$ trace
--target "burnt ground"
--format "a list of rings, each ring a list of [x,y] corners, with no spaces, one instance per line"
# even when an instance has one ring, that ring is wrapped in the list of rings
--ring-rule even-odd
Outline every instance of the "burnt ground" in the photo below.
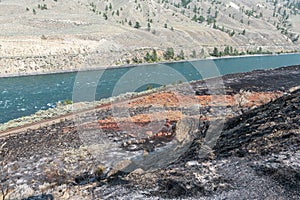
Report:
[[[255,70],[251,72],[240,73],[236,74],[230,74],[222,76],[222,80],[225,89],[227,93],[236,93],[241,90],[247,91],[248,90],[254,92],[279,91],[286,91],[290,88],[299,85],[300,71],[300,66],[293,66],[291,67],[285,67],[268,70]],[[196,92],[203,93],[202,91],[207,88],[204,81],[198,81],[192,85]],[[206,82],[219,82],[219,78],[212,78]]]
[[[299,113],[300,97],[300,91],[288,92],[289,88],[300,85],[300,66],[272,70],[251,72],[224,76],[225,91],[229,94],[236,94],[243,90],[253,92],[282,92],[283,96],[266,104],[250,110],[244,109],[242,116],[236,112],[232,112],[233,117],[227,119],[215,145],[204,154],[208,133],[218,125],[213,118],[209,121],[200,120],[194,129],[189,128],[192,122],[188,120],[181,124],[186,136],[192,135],[191,140],[184,152],[169,163],[147,169],[144,165],[134,165],[130,163],[131,169],[124,172],[123,168],[107,169],[104,174],[88,175],[88,180],[80,173],[64,173],[57,173],[59,177],[49,177],[48,170],[54,164],[62,164],[57,159],[66,155],[61,156],[61,152],[78,148],[84,143],[79,135],[74,121],[69,120],[35,130],[27,130],[26,132],[0,139],[1,144],[5,143],[4,149],[10,151],[9,158],[6,153],[1,154],[1,161],[5,160],[8,166],[18,165],[14,171],[8,170],[10,174],[9,178],[3,179],[1,184],[9,182],[17,188],[25,185],[35,190],[34,195],[31,199],[37,199],[38,195],[43,193],[54,196],[58,199],[65,199],[66,194],[74,198],[79,195],[81,199],[133,199],[189,198],[194,199],[300,199],[300,169],[300,117]],[[131,139],[131,134],[114,128],[108,129],[101,133],[107,136],[108,140],[120,144]],[[91,114],[99,120],[110,119],[112,112],[111,108],[84,115],[84,121],[88,123]],[[207,95],[203,80],[192,84],[197,96]],[[172,158],[171,154],[177,154],[175,149],[154,160],[158,163],[164,159]],[[131,110],[132,115],[141,113],[149,106],[141,106]],[[95,133],[95,137],[90,138],[92,144],[97,142],[96,138],[100,136],[95,127],[90,127],[90,131]],[[47,183],[56,183],[61,188],[51,187],[42,191],[41,186]],[[91,165],[100,164],[85,155],[83,161]],[[147,153],[151,156],[155,156],[156,151]],[[78,193],[77,185],[82,185]],[[47,195],[39,195],[46,200]],[[7,175],[3,169],[2,176]],[[67,167],[63,163],[60,168]],[[185,112],[189,112],[187,107]]]
[[[170,165],[165,169],[141,175],[127,178],[141,189],[147,188],[151,195],[155,195],[166,198],[182,198],[182,197],[194,199],[300,199],[300,113],[299,109],[300,97],[300,90],[297,91],[282,97],[274,101],[236,117],[228,120],[216,144],[213,148],[213,152],[204,158],[200,157],[203,138],[196,138],[187,152],[174,163]],[[153,188],[160,188],[153,191]]]

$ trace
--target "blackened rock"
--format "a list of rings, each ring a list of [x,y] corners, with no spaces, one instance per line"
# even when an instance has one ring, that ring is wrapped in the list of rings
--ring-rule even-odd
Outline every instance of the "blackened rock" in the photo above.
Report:
[[[54,198],[52,194],[43,194],[36,196],[32,196],[25,199],[21,199],[24,200],[54,200]]]

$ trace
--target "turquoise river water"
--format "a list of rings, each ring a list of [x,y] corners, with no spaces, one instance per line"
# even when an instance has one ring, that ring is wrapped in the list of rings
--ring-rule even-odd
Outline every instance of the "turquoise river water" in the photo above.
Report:
[[[186,62],[180,62],[160,64],[152,64],[115,68],[81,72],[75,72],[17,77],[4,78],[0,78],[0,124],[16,118],[32,114],[41,109],[47,109],[55,106],[57,102],[68,99],[78,101],[91,101],[109,97],[125,92],[140,91],[144,90],[150,85],[153,87],[174,83],[180,81],[187,81],[196,80],[228,74],[263,69],[277,68],[283,66],[300,65],[300,54],[284,54],[278,55],[256,56],[225,58],[210,60],[201,60]],[[76,98],[73,97],[76,92]]]

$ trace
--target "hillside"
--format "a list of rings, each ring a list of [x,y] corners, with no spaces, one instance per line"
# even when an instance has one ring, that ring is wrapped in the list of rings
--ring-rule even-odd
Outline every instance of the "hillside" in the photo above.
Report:
[[[82,0],[78,1],[46,0],[35,1],[31,0],[0,0],[0,60],[0,75],[19,74],[39,72],[50,72],[85,68],[145,62],[155,62],[165,60],[202,58],[210,55],[235,55],[247,53],[282,52],[299,51],[299,36],[300,32],[299,23],[299,1],[257,0],[252,1],[238,0],[180,0],[171,1],[163,0]],[[213,51],[216,46],[218,52]]]
[[[258,70],[251,72],[223,76],[226,94],[221,99],[213,94],[207,93],[205,81],[192,82],[194,93],[189,95],[185,85],[171,87],[161,91],[145,94],[137,98],[128,97],[111,105],[97,105],[95,109],[62,117],[55,121],[48,120],[38,126],[34,123],[26,128],[20,127],[10,132],[0,132],[0,188],[3,194],[12,199],[41,200],[52,199],[156,199],[172,198],[209,199],[299,199],[300,163],[299,158],[299,114],[300,92],[299,87],[300,65],[264,71]],[[167,118],[171,120],[172,126],[171,135],[161,134]],[[202,106],[195,108],[195,100]],[[177,87],[175,95],[173,87]],[[277,85],[272,84],[276,79]],[[125,116],[127,111],[130,116]]]

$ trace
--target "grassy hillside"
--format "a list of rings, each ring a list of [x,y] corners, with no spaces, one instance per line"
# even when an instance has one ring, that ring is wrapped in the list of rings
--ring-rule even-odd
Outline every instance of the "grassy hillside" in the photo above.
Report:
[[[48,0],[0,0],[0,46],[0,57],[73,54],[85,57],[79,66],[88,65],[105,65],[147,62],[172,59],[202,58],[211,55],[234,55],[248,53],[277,52],[287,52],[299,50],[300,38],[299,16],[300,0],[276,0],[171,0]],[[156,49],[157,58],[153,60],[153,49]],[[171,50],[171,56],[166,56],[166,50]]]

